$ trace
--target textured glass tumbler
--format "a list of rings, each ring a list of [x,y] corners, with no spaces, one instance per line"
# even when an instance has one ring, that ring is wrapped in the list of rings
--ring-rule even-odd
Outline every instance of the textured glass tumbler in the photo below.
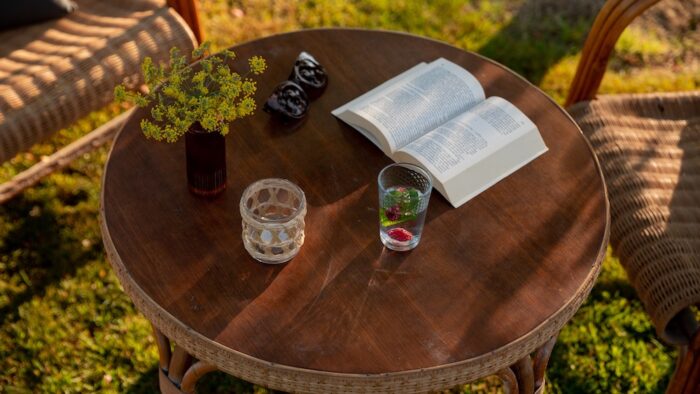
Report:
[[[420,241],[432,187],[431,179],[428,173],[420,167],[405,163],[397,163],[385,167],[378,175],[380,237],[382,242],[387,248],[398,251],[406,251],[415,248]]]
[[[275,178],[258,180],[247,187],[240,200],[240,209],[242,220],[242,236],[245,248],[253,258],[261,262],[269,264],[277,264],[289,261],[296,255],[304,241],[304,219],[306,212],[306,200],[303,192],[298,186],[287,180]]]

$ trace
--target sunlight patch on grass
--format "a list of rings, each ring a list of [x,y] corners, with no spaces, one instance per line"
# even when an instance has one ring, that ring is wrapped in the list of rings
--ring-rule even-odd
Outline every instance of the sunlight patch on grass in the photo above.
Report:
[[[261,36],[305,28],[336,26],[386,29],[418,34],[446,41],[463,48],[473,50],[479,47],[502,28],[512,16],[506,7],[507,1],[493,1],[465,2],[458,0],[442,0],[426,3],[409,0],[363,0],[352,2],[342,2],[331,0],[320,0],[312,2],[299,2],[288,0],[270,2],[263,0],[253,0],[230,7],[223,1],[203,2],[202,13],[208,33],[217,48],[223,48]]]
[[[607,72],[603,79],[600,90],[600,94],[625,93],[642,93],[663,92],[686,91],[695,90],[700,88],[700,67],[697,65],[693,67],[676,69],[665,67],[659,67],[639,69],[635,69],[623,72]]]
[[[681,67],[649,66],[642,68],[635,67],[622,70],[616,70],[609,67],[604,77],[598,94],[640,93],[689,91],[700,89],[700,63],[693,65],[685,65]],[[567,56],[547,70],[539,86],[560,104],[563,104],[574,76],[581,55],[577,54],[573,56]]]
[[[645,30],[636,26],[630,26],[621,35],[615,47],[615,51],[618,56],[626,57],[629,56],[636,56],[648,61],[649,57],[663,55],[667,54],[672,48],[668,40],[662,40],[657,33],[649,30]]]

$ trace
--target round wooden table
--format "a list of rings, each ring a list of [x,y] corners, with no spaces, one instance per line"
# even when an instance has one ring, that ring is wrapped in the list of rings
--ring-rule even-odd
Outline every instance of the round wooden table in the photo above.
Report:
[[[270,64],[257,89],[259,104],[288,75],[299,51],[309,51],[326,67],[331,81],[324,95],[313,102],[303,125],[281,126],[262,111],[233,125],[227,142],[228,189],[214,201],[194,197],[187,189],[183,142],[168,144],[145,140],[138,123],[148,112],[137,109],[115,141],[105,171],[102,192],[102,233],[108,257],[123,286],[140,311],[153,323],[161,357],[161,391],[191,391],[201,374],[217,369],[270,388],[299,392],[421,392],[449,387],[497,373],[512,390],[517,383],[521,392],[540,389],[546,363],[557,334],[582,303],[596,279],[608,242],[609,208],[600,168],[586,140],[567,113],[537,88],[499,64],[440,42],[401,33],[344,29],[320,29],[276,35],[233,47],[240,59],[262,54]],[[500,95],[515,104],[536,123],[550,151],[456,210],[437,192],[432,195],[421,245],[409,254],[384,250],[378,235],[377,173],[392,161],[358,132],[333,117],[330,111],[419,62],[444,57],[471,71],[484,85],[487,96]],[[243,248],[238,202],[245,187],[256,180],[271,177],[287,178],[300,186],[307,196],[306,240],[298,256],[285,265],[264,265],[252,259]]]

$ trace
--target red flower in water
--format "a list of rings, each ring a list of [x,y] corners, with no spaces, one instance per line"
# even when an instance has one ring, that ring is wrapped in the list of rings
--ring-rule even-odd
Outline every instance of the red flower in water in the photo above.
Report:
[[[393,239],[400,242],[405,242],[410,241],[413,237],[412,233],[407,230],[403,228],[395,228],[390,230],[389,230],[387,234]]]
[[[388,219],[392,221],[395,221],[399,219],[401,215],[401,211],[399,205],[395,205],[390,207],[385,210],[385,214]]]

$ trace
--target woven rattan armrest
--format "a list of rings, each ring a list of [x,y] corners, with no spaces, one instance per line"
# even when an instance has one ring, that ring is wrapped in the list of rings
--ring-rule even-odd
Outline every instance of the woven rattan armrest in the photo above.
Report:
[[[700,92],[601,96],[595,100],[578,103],[570,108],[570,112],[590,141],[600,161],[608,187],[611,206],[611,243],[652,320],[660,337],[670,344],[686,345],[691,338],[676,317],[685,309],[700,302],[700,208],[696,205],[700,197],[700,155]]]
[[[0,162],[3,162],[79,119],[111,102],[113,89],[119,83],[126,82],[135,86],[141,83],[140,65],[144,57],[151,56],[156,62],[167,61],[169,47],[177,46],[186,54],[193,48],[201,34],[197,17],[196,0],[168,0],[169,8],[163,0],[121,0],[115,1],[77,0],[79,10],[63,18],[7,31],[0,32]],[[108,141],[120,127],[126,116],[120,116],[106,124],[0,186],[0,204],[51,172],[64,167],[75,157]]]
[[[700,92],[635,95],[596,96],[612,51],[620,35],[636,16],[655,4],[659,0],[610,0],[603,6],[587,38],[579,64],[566,101],[571,113],[591,142],[600,160],[608,187],[611,207],[611,243],[652,320],[659,336],[667,342],[679,346],[679,357],[676,370],[667,389],[667,393],[700,393],[700,336],[694,310],[700,299],[700,167]]]

